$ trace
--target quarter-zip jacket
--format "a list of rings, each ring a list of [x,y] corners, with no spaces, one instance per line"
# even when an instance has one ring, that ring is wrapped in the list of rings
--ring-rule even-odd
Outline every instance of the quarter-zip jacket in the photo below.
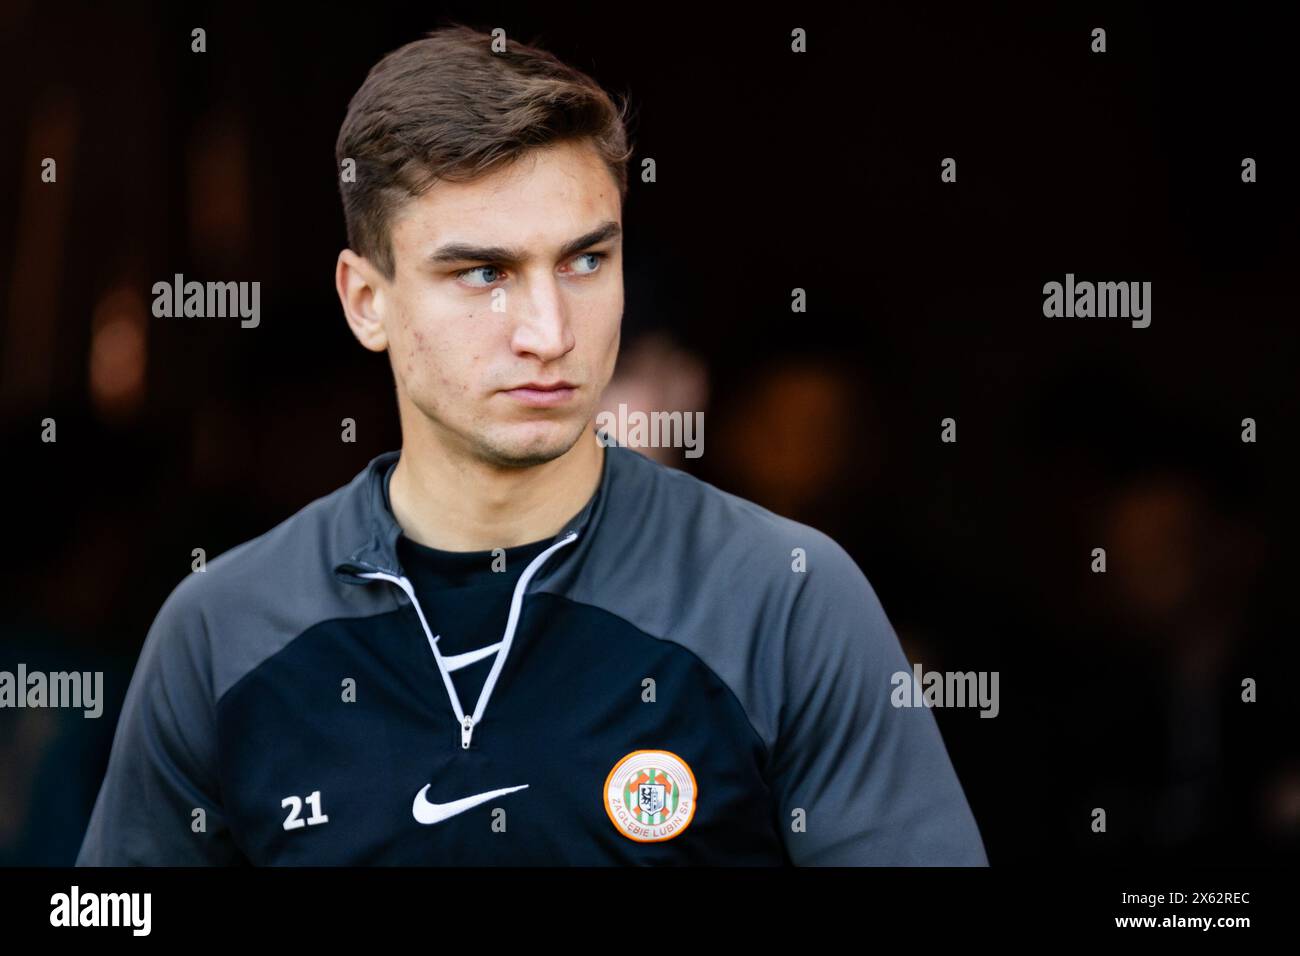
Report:
[[[893,674],[912,672],[877,596],[850,556],[828,536],[621,447],[610,446],[596,494],[519,575],[501,641],[466,654],[442,656],[438,638],[456,622],[428,620],[397,556],[400,529],[388,503],[387,483],[400,452],[380,454],[349,483],[184,579],[166,599],[146,637],[117,728],[106,774],[77,861],[79,865],[322,864],[532,865],[607,864],[986,865],[981,837],[930,710],[892,706]],[[458,698],[450,672],[490,655],[495,659],[477,700],[468,710]]]

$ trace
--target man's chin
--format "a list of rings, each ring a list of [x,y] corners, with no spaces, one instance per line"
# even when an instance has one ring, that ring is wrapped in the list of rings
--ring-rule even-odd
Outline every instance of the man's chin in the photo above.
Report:
[[[499,467],[512,468],[526,468],[538,466],[557,459],[569,451],[586,431],[586,423],[567,421],[538,421],[514,424],[497,429],[479,439],[480,453],[485,460]]]

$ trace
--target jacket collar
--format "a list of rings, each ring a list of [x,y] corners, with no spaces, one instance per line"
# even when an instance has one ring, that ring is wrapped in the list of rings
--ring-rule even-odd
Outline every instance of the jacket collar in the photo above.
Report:
[[[388,502],[388,483],[401,452],[397,450],[382,453],[371,460],[343,491],[344,526],[352,530],[343,539],[344,546],[341,558],[334,564],[334,573],[342,581],[361,584],[369,583],[368,579],[359,577],[359,572],[384,571],[400,578],[403,574],[397,552],[397,541],[402,532]],[[576,531],[582,538],[603,501],[607,501],[619,447],[608,446],[603,449],[602,475],[596,491],[582,508],[556,535],[556,539]]]

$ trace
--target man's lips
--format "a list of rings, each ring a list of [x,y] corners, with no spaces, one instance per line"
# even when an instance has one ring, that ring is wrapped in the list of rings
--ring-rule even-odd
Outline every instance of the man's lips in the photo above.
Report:
[[[531,382],[514,388],[502,390],[504,394],[529,407],[543,408],[559,406],[567,402],[576,394],[577,386],[564,380],[553,383],[541,383]]]

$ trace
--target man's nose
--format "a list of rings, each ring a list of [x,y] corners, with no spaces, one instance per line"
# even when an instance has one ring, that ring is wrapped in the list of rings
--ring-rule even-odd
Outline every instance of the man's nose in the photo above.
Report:
[[[556,278],[551,276],[530,282],[522,302],[518,303],[512,345],[517,354],[531,355],[543,362],[549,362],[562,356],[574,348],[575,340],[568,316],[567,306]]]

